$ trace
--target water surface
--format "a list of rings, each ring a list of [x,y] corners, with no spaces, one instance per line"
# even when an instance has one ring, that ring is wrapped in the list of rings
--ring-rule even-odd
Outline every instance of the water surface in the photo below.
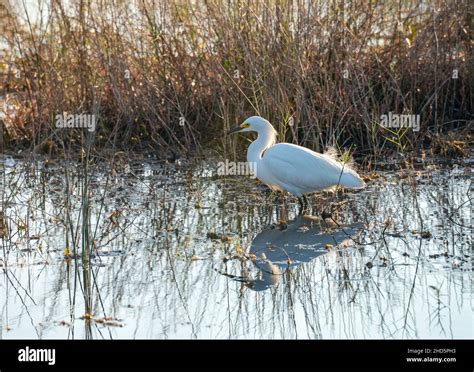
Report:
[[[472,238],[469,164],[446,168],[425,164],[412,171],[380,171],[363,191],[316,195],[311,198],[313,208],[311,216],[297,217],[297,199],[286,197],[286,208],[262,185],[249,177],[217,177],[215,163],[203,163],[191,165],[133,161],[123,165],[90,167],[86,181],[80,165],[23,161],[4,158],[1,163],[3,188],[0,264],[0,338],[58,338],[62,339],[101,338],[226,338],[345,339],[386,338],[473,338]],[[90,238],[89,255],[82,254],[87,234]],[[332,218],[321,219],[322,208],[332,212]],[[84,211],[89,211],[88,223],[83,222]]]

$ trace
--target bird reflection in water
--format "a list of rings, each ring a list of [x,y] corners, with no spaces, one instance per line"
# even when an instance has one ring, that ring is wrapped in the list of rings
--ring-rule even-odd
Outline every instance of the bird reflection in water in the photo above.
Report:
[[[325,222],[320,223],[317,217],[304,215],[296,218],[285,224],[273,225],[265,229],[256,236],[251,243],[249,250],[249,255],[252,259],[253,264],[258,268],[259,274],[257,278],[243,280],[248,287],[256,291],[263,291],[277,284],[284,273],[300,265],[328,252],[328,245],[335,247],[355,238],[362,226],[361,222],[348,225],[336,225],[330,226]]]

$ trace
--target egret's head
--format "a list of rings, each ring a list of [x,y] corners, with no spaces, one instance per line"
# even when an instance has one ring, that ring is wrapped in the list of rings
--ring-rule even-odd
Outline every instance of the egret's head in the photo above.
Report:
[[[253,116],[248,118],[239,126],[228,131],[227,134],[235,133],[240,132],[252,132],[263,133],[269,131],[276,134],[276,132],[272,125],[265,119],[261,117],[257,116]]]

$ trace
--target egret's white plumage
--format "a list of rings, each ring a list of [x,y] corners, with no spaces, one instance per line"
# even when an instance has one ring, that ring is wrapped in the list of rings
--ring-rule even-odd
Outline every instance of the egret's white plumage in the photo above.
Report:
[[[275,144],[277,132],[268,121],[258,116],[252,116],[237,128],[233,129],[228,133],[254,131],[258,133],[257,139],[250,144],[247,154],[247,161],[254,163],[257,178],[274,190],[287,191],[299,197],[307,193],[329,189],[339,185],[348,188],[363,188],[365,184],[358,174],[347,165],[340,162],[333,156],[329,154],[321,154],[300,146],[288,143]]]

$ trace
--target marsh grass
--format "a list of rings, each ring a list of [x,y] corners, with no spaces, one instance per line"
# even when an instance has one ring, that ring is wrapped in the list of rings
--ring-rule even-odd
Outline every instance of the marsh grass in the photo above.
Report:
[[[382,156],[388,151],[417,150],[438,140],[444,149],[443,134],[451,131],[458,141],[465,142],[468,125],[472,118],[472,43],[468,33],[472,25],[472,9],[467,1],[393,1],[364,4],[349,0],[305,2],[283,0],[274,2],[208,1],[204,3],[187,1],[163,2],[142,1],[124,2],[95,1],[39,2],[36,10],[43,16],[34,18],[32,8],[2,7],[2,60],[0,65],[5,145],[13,149],[21,148],[49,154],[62,153],[65,147],[78,148],[83,130],[55,128],[55,115],[62,113],[97,113],[99,119],[92,151],[108,148],[158,152],[160,157],[170,153],[194,153],[203,148],[214,148],[222,154],[228,145],[223,138],[224,129],[240,122],[249,115],[258,114],[267,118],[278,128],[280,139],[305,145],[320,151],[329,145],[344,148],[353,145],[356,154]],[[422,130],[388,130],[379,125],[380,115],[390,112],[420,114]]]
[[[338,224],[362,222],[365,229],[347,245],[332,245],[326,254],[284,272],[266,294],[254,291],[241,278],[252,280],[260,276],[248,250],[255,237],[279,219],[279,209],[250,179],[202,177],[201,169],[143,163],[122,174],[113,163],[101,168],[93,164],[70,163],[68,167],[54,162],[44,168],[44,163],[18,162],[12,167],[2,165],[5,191],[2,197],[7,234],[0,242],[3,254],[0,260],[0,269],[5,279],[0,284],[6,302],[0,311],[5,338],[17,336],[19,331],[35,338],[129,338],[186,337],[371,338],[465,337],[464,327],[458,327],[470,314],[472,255],[470,227],[469,177],[461,167],[440,171],[428,158],[425,163],[407,164],[403,178],[396,169],[387,168],[362,191],[345,197],[338,208]],[[338,201],[334,196],[324,194],[312,199],[315,207]],[[289,220],[297,214],[296,200],[287,199]],[[72,255],[64,258],[64,244],[68,235]],[[333,228],[320,222],[322,234],[331,234]],[[296,265],[298,257],[290,256]],[[60,173],[67,168],[67,176]]]

